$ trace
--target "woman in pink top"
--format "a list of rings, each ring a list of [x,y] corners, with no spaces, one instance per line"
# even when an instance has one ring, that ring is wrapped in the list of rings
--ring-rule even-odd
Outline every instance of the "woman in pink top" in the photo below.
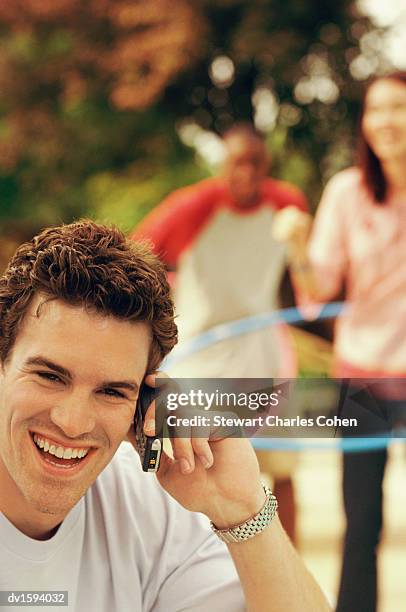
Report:
[[[406,72],[397,72],[376,79],[367,87],[360,123],[360,164],[335,175],[325,188],[311,233],[309,216],[295,211],[281,211],[275,221],[275,233],[288,243],[293,278],[299,292],[306,298],[322,302],[335,298],[345,285],[347,307],[337,322],[335,333],[335,377],[350,379],[350,391],[344,408],[346,415],[358,417],[358,428],[352,435],[364,435],[380,433],[405,420],[406,374]],[[382,524],[382,482],[388,453],[384,450],[344,454],[344,501],[347,523],[343,563],[337,612],[374,612],[376,608],[376,551]],[[380,379],[374,385],[374,398],[387,421],[369,412],[365,393],[359,393],[354,401],[354,392],[363,388],[360,378]]]

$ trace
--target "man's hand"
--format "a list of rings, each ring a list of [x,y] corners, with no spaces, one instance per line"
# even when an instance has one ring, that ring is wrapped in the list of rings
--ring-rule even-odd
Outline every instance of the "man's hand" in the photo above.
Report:
[[[205,513],[220,530],[234,527],[249,519],[261,509],[265,501],[265,495],[260,480],[259,465],[248,439],[230,437],[219,438],[216,431],[214,440],[210,434],[205,438],[193,436],[171,439],[173,458],[163,452],[157,477],[162,487],[182,505],[189,510]],[[247,610],[251,612],[279,612],[283,609],[292,612],[331,612],[326,600],[312,577],[306,570],[283,530],[276,516],[270,527],[252,539],[227,545],[235,565],[245,594]],[[144,430],[147,435],[154,435],[155,415],[155,401],[147,410]],[[144,381],[151,386],[156,386],[155,375],[150,375]],[[127,436],[136,448],[133,431]]]
[[[218,432],[207,430],[207,436],[203,438],[201,426],[198,435],[194,435],[193,428],[189,428],[187,437],[171,437],[173,458],[163,451],[157,477],[163,488],[183,506],[188,510],[205,513],[218,528],[226,528],[235,526],[245,521],[257,513],[264,504],[265,496],[261,483],[258,463],[251,445],[247,439],[219,437]],[[144,427],[144,434],[151,436],[155,435],[155,401],[147,410]],[[163,375],[159,372],[159,378],[154,375],[147,376],[144,383],[155,388],[157,382]],[[128,433],[128,438],[137,450],[133,429]],[[185,436],[185,428],[182,428],[182,436]]]

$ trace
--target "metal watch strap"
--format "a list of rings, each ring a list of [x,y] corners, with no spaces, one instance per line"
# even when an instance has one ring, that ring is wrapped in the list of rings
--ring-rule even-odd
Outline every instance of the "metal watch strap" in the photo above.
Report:
[[[261,510],[255,515],[240,525],[227,529],[217,529],[215,525],[211,522],[211,527],[215,534],[223,541],[228,544],[245,541],[255,536],[267,528],[277,513],[278,503],[270,488],[265,485],[262,485],[266,496],[266,500]]]

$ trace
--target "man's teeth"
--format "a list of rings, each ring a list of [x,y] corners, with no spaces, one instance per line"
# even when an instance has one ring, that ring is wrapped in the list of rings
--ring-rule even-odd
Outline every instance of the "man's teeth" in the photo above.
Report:
[[[87,449],[69,448],[70,447],[57,446],[40,437],[36,434],[34,434],[34,441],[39,448],[46,452],[59,458],[68,459],[74,459],[78,458],[80,459],[86,456],[89,450],[87,447]]]

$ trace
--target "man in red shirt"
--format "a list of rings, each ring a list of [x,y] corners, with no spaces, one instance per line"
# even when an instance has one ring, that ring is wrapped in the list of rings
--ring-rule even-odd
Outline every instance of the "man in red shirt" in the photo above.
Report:
[[[293,185],[267,177],[269,160],[263,137],[249,124],[237,124],[224,135],[225,159],[220,175],[176,191],[170,195],[143,220],[133,234],[134,239],[148,238],[168,269],[176,271],[174,294],[180,343],[205,331],[216,325],[278,309],[278,291],[286,263],[285,247],[271,236],[271,227],[275,213],[285,207],[294,205],[301,210],[308,210],[305,196]],[[280,325],[219,341],[171,368],[170,373],[174,377],[229,378],[246,378],[295,377],[297,369],[287,330]],[[278,496],[281,519],[290,536],[294,539],[294,504],[292,482],[290,476],[295,455],[262,451],[258,453],[262,471],[271,473],[275,481],[274,488]]]

